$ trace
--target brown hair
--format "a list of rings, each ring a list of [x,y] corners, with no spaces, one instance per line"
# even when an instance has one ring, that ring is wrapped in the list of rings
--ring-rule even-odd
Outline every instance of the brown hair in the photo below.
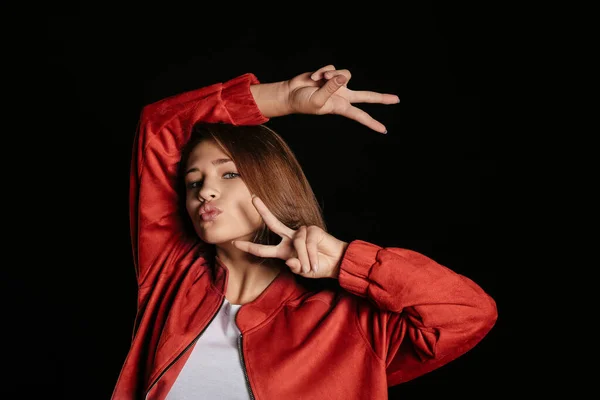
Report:
[[[180,164],[180,175],[179,180],[181,197],[183,202],[180,210],[185,211],[185,188],[183,176],[190,155],[196,145],[205,140],[213,140],[235,164],[240,175],[251,193],[256,194],[282,223],[295,230],[304,225],[315,225],[326,231],[322,210],[310,185],[294,153],[280,135],[271,129],[263,125],[238,126],[219,123],[199,123],[194,126],[190,138],[183,149]],[[275,245],[281,241],[281,237],[271,231],[264,225],[256,234],[253,241],[260,244]],[[186,214],[187,227],[193,232],[190,219]]]

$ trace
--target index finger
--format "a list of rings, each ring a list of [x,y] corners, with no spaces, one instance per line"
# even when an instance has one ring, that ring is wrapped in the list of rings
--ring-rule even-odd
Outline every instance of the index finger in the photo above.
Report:
[[[346,117],[354,120],[380,133],[386,134],[387,130],[385,126],[380,122],[376,120],[370,115],[365,111],[353,106],[349,106],[344,110],[339,112],[339,114]]]
[[[289,237],[293,236],[294,230],[288,227],[276,218],[259,197],[253,194],[252,200],[255,207],[259,213],[270,230],[281,236]]]

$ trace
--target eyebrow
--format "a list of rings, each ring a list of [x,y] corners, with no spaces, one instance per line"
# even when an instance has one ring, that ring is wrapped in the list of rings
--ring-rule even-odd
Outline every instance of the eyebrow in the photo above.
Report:
[[[213,160],[212,163],[213,165],[217,166],[230,162],[232,162],[232,160],[227,158],[221,158],[219,159]],[[200,170],[194,166],[186,171],[186,175],[192,172],[196,172]]]

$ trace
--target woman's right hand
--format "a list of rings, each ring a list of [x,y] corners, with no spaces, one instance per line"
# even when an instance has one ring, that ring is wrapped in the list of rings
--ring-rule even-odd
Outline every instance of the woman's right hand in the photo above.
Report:
[[[355,103],[397,104],[400,100],[397,95],[386,94],[370,91],[356,91],[349,89],[347,85],[352,76],[349,70],[338,70],[332,65],[328,65],[314,72],[303,73],[287,81],[289,89],[288,98],[289,106],[293,113],[314,114],[318,115],[329,114],[337,114],[354,120],[380,133],[387,133],[386,127],[381,123],[373,118],[369,114],[353,105]]]
[[[252,85],[251,90],[257,104],[262,113],[268,118],[296,113],[321,115],[326,114],[337,114],[354,120],[378,132],[387,133],[386,127],[367,113],[352,104],[357,103],[397,104],[400,100],[396,95],[367,91],[355,91],[346,87],[352,76],[348,70],[338,70],[331,64],[316,71],[299,74],[289,80],[275,83]]]

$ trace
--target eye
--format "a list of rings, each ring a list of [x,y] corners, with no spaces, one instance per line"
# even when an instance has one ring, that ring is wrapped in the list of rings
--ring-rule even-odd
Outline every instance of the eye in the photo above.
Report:
[[[186,188],[189,190],[196,190],[201,188],[203,184],[203,180],[199,180],[197,181],[193,181],[186,184]],[[232,179],[239,177],[240,177],[240,174],[235,172],[227,172],[222,175],[222,178],[227,180]]]
[[[238,173],[232,172],[228,172],[223,175],[223,178],[228,179],[232,179],[240,176],[240,174]]]
[[[195,182],[191,182],[186,185],[187,189],[192,190],[192,189],[196,189],[202,186],[203,181],[193,181]]]

